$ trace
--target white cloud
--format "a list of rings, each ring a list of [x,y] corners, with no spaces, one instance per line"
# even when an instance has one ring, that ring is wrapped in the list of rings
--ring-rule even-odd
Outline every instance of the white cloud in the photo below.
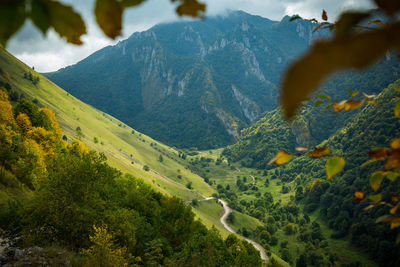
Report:
[[[159,23],[175,21],[180,19],[175,12],[175,5],[166,0],[149,0],[138,7],[129,9],[124,13],[124,21],[123,36],[113,40],[108,39],[101,31],[95,22],[93,11],[94,0],[86,1],[61,0],[68,4],[73,3],[74,8],[82,15],[87,25],[87,33],[82,39],[85,45],[79,46],[68,44],[57,35],[54,31],[50,31],[45,38],[29,21],[25,24],[22,30],[12,38],[8,45],[7,49],[25,63],[36,68],[40,72],[54,71],[62,67],[76,63],[105,46],[114,44],[118,41],[127,38],[134,32],[146,30],[154,25]],[[207,5],[207,15],[214,15],[222,13],[228,10],[242,10],[251,14],[258,15],[275,20],[279,20],[285,15],[298,14],[306,18],[320,18],[322,9],[326,10],[331,21],[344,9],[364,7],[368,8],[372,5],[370,0],[284,0],[279,1],[273,0],[203,0]]]

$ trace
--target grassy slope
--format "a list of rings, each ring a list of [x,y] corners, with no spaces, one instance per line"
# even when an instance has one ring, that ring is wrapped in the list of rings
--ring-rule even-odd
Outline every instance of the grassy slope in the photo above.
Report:
[[[220,203],[216,202],[216,200],[211,200],[207,201],[200,201],[197,206],[196,209],[198,213],[198,214],[202,215],[200,218],[204,224],[208,227],[212,227],[213,225],[220,231],[221,235],[225,238],[230,234],[224,227],[220,221],[219,217],[220,218],[224,212],[223,208]],[[206,217],[207,221],[202,220]]]
[[[109,164],[124,172],[143,179],[158,191],[181,198],[187,201],[196,198],[201,199],[202,195],[210,196],[215,190],[204,182],[202,178],[186,169],[184,165],[180,164],[177,151],[135,131],[135,135],[131,133],[133,129],[114,118],[80,101],[41,75],[39,84],[35,86],[28,80],[23,78],[24,72],[35,72],[4,50],[0,50],[0,67],[10,75],[10,83],[13,89],[33,99],[37,99],[41,105],[51,108],[56,114],[64,134],[70,139],[77,137],[76,129],[79,125],[84,135],[81,139],[89,148],[103,153],[107,156]],[[209,219],[201,212],[195,210],[196,215],[206,224],[211,225]],[[144,171],[142,165],[133,161],[130,155],[135,159],[148,166],[155,171]],[[185,185],[191,181],[193,190],[187,189]],[[161,153],[163,154],[163,162],[158,160]],[[98,139],[98,143],[94,143],[94,137]],[[179,174],[182,178],[178,179]]]

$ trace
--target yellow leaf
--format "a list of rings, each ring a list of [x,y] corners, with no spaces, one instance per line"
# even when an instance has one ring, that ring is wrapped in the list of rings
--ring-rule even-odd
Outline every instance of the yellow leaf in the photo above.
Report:
[[[394,194],[391,196],[391,200],[393,203],[397,203],[399,200],[399,198],[395,195]]]
[[[397,205],[390,209],[390,214],[394,215],[397,211],[399,209],[400,203],[397,204]]]
[[[348,100],[344,105],[344,107],[346,111],[356,109],[362,106],[363,102],[364,102],[363,100],[359,101],[352,100]]]
[[[329,147],[327,146],[322,147],[324,148],[315,148],[314,151],[307,152],[306,155],[312,157],[320,158],[326,156],[328,156],[330,153]]]
[[[345,101],[341,101],[343,102],[334,102],[333,105],[333,109],[334,113],[337,113],[344,109],[345,105]]]
[[[383,179],[385,175],[385,172],[381,171],[376,171],[371,175],[369,180],[371,188],[376,192],[379,189],[381,182]]]
[[[393,218],[391,221],[391,225],[390,228],[392,229],[396,228],[400,226],[400,219],[399,217],[395,217],[397,218]]]
[[[341,157],[337,156],[333,156],[327,161],[326,165],[326,169],[327,179],[329,180],[343,170],[343,169],[345,165],[345,160]]]
[[[98,24],[104,33],[110,38],[114,39],[121,34],[122,24],[122,14],[123,10],[120,4],[117,0],[96,0],[95,11],[96,20]]]
[[[278,165],[286,164],[287,163],[292,159],[294,155],[285,151],[281,150],[283,151],[279,151],[276,155],[268,164],[271,164],[275,162]]]
[[[283,106],[285,116],[290,118],[294,115],[297,108],[311,93],[315,91],[322,80],[335,71],[352,68],[358,69],[362,69],[374,62],[386,53],[391,47],[400,46],[400,36],[398,33],[400,30],[400,23],[395,23],[385,28],[379,29],[372,31],[368,31],[355,35],[351,35],[341,38],[335,38],[331,40],[324,40],[316,41],[310,51],[289,67],[284,77],[282,85],[281,102]]]
[[[347,89],[347,91],[351,97],[354,97],[358,95],[359,93],[360,92],[353,91],[349,89]]]
[[[364,99],[367,103],[372,104],[376,106],[377,106],[376,102],[370,99]]]
[[[390,146],[394,149],[400,149],[400,138],[395,138],[397,139],[392,140],[390,144]]]
[[[353,201],[357,203],[361,202],[364,198],[365,196],[363,192],[356,191],[354,194],[355,198]]]
[[[385,27],[388,25],[384,23],[380,20],[375,20],[373,21],[368,21],[368,24],[373,24],[378,25],[384,27]]]
[[[394,109],[394,115],[397,119],[398,118],[400,117],[400,102],[397,102]]]
[[[395,149],[391,151],[390,152],[390,157],[386,162],[384,166],[387,169],[391,169],[395,168],[400,167],[400,149]]]

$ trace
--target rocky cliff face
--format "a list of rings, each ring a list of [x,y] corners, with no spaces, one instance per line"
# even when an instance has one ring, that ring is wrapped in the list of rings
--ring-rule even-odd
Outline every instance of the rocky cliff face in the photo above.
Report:
[[[208,18],[202,21],[182,22],[158,25],[145,32],[138,33],[112,47],[107,47],[95,53],[77,64],[46,75],[52,80],[72,94],[94,106],[111,114],[141,131],[159,140],[174,146],[206,148],[222,146],[232,142],[237,135],[237,131],[251,124],[260,117],[262,113],[277,108],[277,90],[282,72],[289,61],[306,49],[313,38],[312,29],[316,26],[308,21],[298,20],[289,23],[289,17],[285,17],[280,23],[242,12],[233,12],[226,16]]]

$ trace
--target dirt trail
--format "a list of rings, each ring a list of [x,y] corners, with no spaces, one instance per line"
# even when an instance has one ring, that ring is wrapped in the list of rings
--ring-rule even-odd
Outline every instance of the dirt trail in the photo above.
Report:
[[[221,216],[220,221],[223,225],[225,228],[225,229],[234,234],[239,235],[226,223],[227,218],[232,211],[232,210],[228,205],[226,201],[219,199],[217,200],[221,203],[222,203],[224,210],[224,214]],[[254,241],[249,239],[245,238],[245,240],[253,245],[255,249],[259,251],[260,252],[260,256],[262,260],[269,261],[269,259],[264,249],[261,245]],[[214,199],[213,197],[209,197],[204,199],[202,200],[204,201]]]

